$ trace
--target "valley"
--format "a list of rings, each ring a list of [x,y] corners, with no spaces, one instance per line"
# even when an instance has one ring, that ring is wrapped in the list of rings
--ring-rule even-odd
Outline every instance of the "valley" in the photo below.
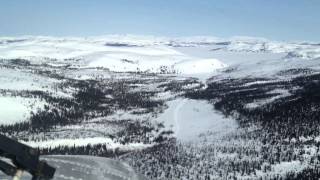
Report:
[[[274,42],[263,39],[244,38],[224,39],[210,38],[174,39],[132,36],[111,36],[85,39],[77,38],[30,37],[15,39],[0,39],[0,105],[0,129],[1,133],[39,149],[44,157],[48,155],[86,155],[112,158],[131,165],[135,170],[149,179],[283,179],[320,178],[319,162],[320,158],[319,145],[319,100],[318,90],[320,86],[319,78],[320,68],[319,58],[320,46],[311,44]]]

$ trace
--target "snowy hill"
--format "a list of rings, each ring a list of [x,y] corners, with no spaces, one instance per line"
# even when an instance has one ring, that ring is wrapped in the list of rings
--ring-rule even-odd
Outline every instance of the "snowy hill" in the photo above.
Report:
[[[320,48],[319,44],[305,43],[287,43],[283,42],[269,41],[265,39],[240,38],[234,38],[226,48],[227,50],[232,51],[239,51],[260,52],[285,53],[287,54],[286,58],[292,58],[313,59],[320,58]]]
[[[19,58],[32,60],[33,63],[42,63],[47,62],[64,64],[68,60],[74,60],[75,62],[71,65],[78,67],[88,67],[93,68],[100,67],[109,69],[110,71],[123,72],[165,72],[163,71],[173,72],[177,71],[175,65],[187,61],[194,61],[193,64],[198,64],[197,59],[178,52],[168,45],[167,41],[155,38],[148,39],[147,37],[123,36],[106,36],[108,37],[92,38],[59,38],[45,37],[7,38],[0,38],[0,58],[5,59],[10,59]],[[212,63],[207,64],[211,67],[207,72],[214,72],[215,70],[225,66],[224,64],[215,60],[215,66],[211,66]],[[183,68],[179,68],[179,73],[185,73]],[[193,68],[193,72],[197,73],[197,69]],[[204,61],[199,62],[203,65]],[[187,73],[190,73],[190,68]]]
[[[185,68],[175,67],[188,61],[188,65],[192,61],[193,67],[202,66],[207,64],[210,68],[205,71],[212,72],[227,65],[216,60],[213,67],[211,60],[205,60],[197,61],[197,57],[189,56],[176,50],[175,47],[195,47],[208,46],[215,50],[233,51],[238,52],[285,53],[284,58],[291,58],[314,59],[320,57],[320,48],[319,44],[313,43],[288,43],[272,41],[261,38],[235,37],[228,39],[209,37],[168,38],[164,37],[122,35],[110,35],[110,36],[79,38],[71,37],[67,38],[45,37],[35,37],[29,36],[16,38],[4,37],[0,38],[0,58],[5,59],[21,58],[31,60],[35,63],[42,63],[50,60],[50,63],[63,64],[67,61],[74,60],[72,66],[91,67],[100,67],[107,68],[112,71],[123,72],[140,72],[138,71],[161,72],[165,71],[172,72],[178,72],[182,74],[198,73],[199,68],[188,68],[188,72],[184,72]],[[199,66],[194,64],[199,62]]]

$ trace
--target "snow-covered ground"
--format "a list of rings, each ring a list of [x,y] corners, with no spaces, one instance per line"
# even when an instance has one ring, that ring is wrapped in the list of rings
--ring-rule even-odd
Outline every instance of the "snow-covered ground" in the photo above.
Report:
[[[1,68],[0,71],[0,89],[13,90],[19,90],[17,91],[26,90],[40,90],[53,92],[55,84],[59,82],[59,81],[55,79],[34,74],[32,72],[24,71],[17,69],[11,69]]]
[[[226,118],[220,113],[214,110],[211,104],[206,101],[201,100],[181,99],[176,99],[168,102],[168,108],[163,113],[158,116],[156,120],[164,123],[166,127],[170,127],[175,133],[176,137],[180,140],[187,142],[192,141],[198,141],[200,135],[208,133],[212,134],[210,138],[219,139],[228,134],[237,130],[238,125],[236,121],[230,118]]]
[[[45,103],[38,99],[31,98],[13,97],[4,96],[0,96],[0,102],[1,112],[0,114],[1,124],[9,125],[7,124],[13,124],[26,121],[30,117],[31,113],[31,112],[35,112],[39,109],[43,108],[43,107]]]

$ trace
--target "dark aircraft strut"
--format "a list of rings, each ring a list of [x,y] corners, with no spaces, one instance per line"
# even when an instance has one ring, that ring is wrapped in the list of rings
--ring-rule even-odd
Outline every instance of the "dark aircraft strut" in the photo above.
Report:
[[[11,163],[0,159],[0,170],[7,175],[12,176],[14,180],[18,180],[21,178],[23,171],[29,172],[32,176],[32,180],[48,180],[53,178],[56,169],[52,167],[45,162],[39,159],[40,154],[38,150],[16,141],[5,136],[0,134],[0,156],[11,160]]]

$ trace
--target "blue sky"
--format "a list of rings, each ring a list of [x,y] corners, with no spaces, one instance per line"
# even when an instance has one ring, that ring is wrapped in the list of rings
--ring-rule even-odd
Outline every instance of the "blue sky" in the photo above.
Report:
[[[299,40],[320,41],[320,0],[314,0],[200,0],[0,0],[0,36],[39,35],[64,36],[89,36],[111,34],[131,34],[165,36],[184,36],[205,35],[221,37],[239,36],[253,36],[264,37],[276,40]]]

